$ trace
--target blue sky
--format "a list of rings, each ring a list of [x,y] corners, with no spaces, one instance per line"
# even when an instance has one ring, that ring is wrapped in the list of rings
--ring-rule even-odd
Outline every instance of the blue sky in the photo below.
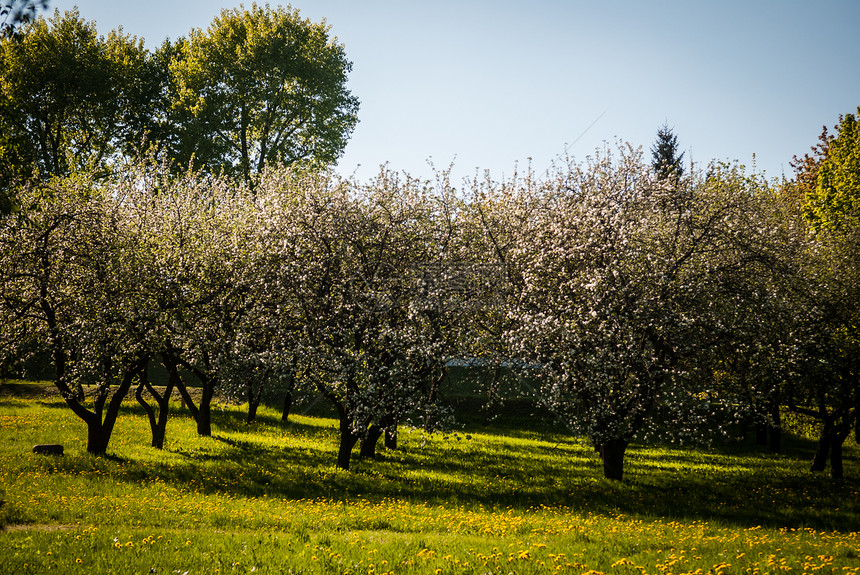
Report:
[[[361,101],[358,125],[339,163],[340,171],[368,179],[382,163],[419,177],[431,177],[428,159],[441,168],[453,163],[456,180],[489,170],[494,178],[509,177],[518,161],[541,172],[566,151],[582,160],[605,142],[626,140],[648,152],[659,127],[666,123],[673,128],[687,161],[735,160],[764,172],[768,177],[791,176],[791,156],[804,154],[816,141],[822,125],[834,126],[840,114],[855,112],[860,103],[860,0],[529,0],[516,2],[504,0],[297,0],[291,5],[313,21],[325,19],[353,62],[349,88]],[[145,38],[149,47],[186,34],[192,27],[206,28],[221,9],[239,5],[227,0],[51,0],[51,10],[78,7],[82,18],[95,21],[102,34],[122,25],[125,32]]]

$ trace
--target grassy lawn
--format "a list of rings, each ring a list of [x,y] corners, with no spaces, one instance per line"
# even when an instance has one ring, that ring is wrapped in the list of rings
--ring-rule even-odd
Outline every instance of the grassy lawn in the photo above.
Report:
[[[620,575],[700,573],[860,573],[860,466],[856,445],[847,450],[845,482],[807,472],[814,444],[799,438],[788,439],[786,453],[777,457],[746,443],[706,448],[632,446],[627,462],[624,484],[605,481],[593,449],[537,420],[533,426],[474,425],[445,436],[401,429],[398,451],[382,451],[376,461],[355,461],[349,473],[336,469],[336,423],[331,419],[298,415],[282,425],[277,412],[264,408],[250,427],[239,407],[216,407],[213,438],[198,438],[192,420],[175,405],[163,452],[150,448],[147,419],[136,405],[129,402],[110,443],[111,457],[96,458],[85,453],[85,427],[56,396],[27,397],[4,394],[0,399],[0,557],[0,573],[297,573],[616,573]],[[65,445],[63,457],[33,455],[32,444],[54,442]]]

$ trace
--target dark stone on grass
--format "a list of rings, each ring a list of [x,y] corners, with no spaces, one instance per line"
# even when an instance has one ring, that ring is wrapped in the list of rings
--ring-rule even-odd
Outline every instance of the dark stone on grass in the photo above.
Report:
[[[33,453],[49,455],[63,455],[64,449],[63,445],[57,444],[38,444],[33,446],[32,451]]]

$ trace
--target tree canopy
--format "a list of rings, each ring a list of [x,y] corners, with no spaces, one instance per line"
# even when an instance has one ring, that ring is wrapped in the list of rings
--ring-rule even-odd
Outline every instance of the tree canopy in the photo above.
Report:
[[[2,21],[0,21],[0,36],[5,36],[13,34],[20,25],[32,21],[35,17],[38,8],[46,9],[48,5],[48,0],[2,0],[0,3],[0,17],[2,17]]]
[[[267,164],[306,162],[332,163],[340,156],[357,121],[358,100],[346,88],[347,77],[352,65],[347,59],[343,45],[330,37],[328,26],[301,18],[298,11],[288,7],[262,7],[254,3],[250,9],[223,10],[207,30],[193,29],[188,38],[178,43],[178,53],[170,64],[171,81],[176,85],[176,99],[172,105],[186,116],[180,128],[182,144],[179,162],[187,160],[210,171],[222,170],[247,182]]]
[[[83,21],[77,11],[61,13],[56,10],[50,19],[38,18],[13,38],[4,38],[0,44],[0,124],[0,145],[4,185],[21,178],[63,176],[86,171],[103,175],[122,156],[140,147],[146,128],[150,105],[146,97],[153,77],[149,68],[149,58],[141,40],[115,31],[104,37],[99,35],[94,23]]]
[[[504,337],[508,354],[530,364],[529,377],[536,382],[537,398],[571,430],[589,437],[602,454],[607,477],[621,479],[624,452],[631,439],[659,430],[671,437],[695,436],[701,432],[701,417],[718,405],[703,362],[706,351],[729,335],[719,328],[733,307],[735,291],[749,282],[766,237],[758,237],[766,228],[751,227],[748,220],[756,218],[756,181],[727,168],[709,180],[674,182],[656,179],[638,151],[624,146],[617,153],[607,152],[582,165],[573,165],[535,190],[523,194],[517,209],[515,236],[505,262],[515,280],[506,310],[509,321]]]
[[[678,148],[677,137],[666,124],[658,130],[656,139],[651,149],[652,157],[652,168],[657,175],[659,179],[680,178],[683,174],[684,170],[682,162],[684,153],[678,153]]]
[[[0,44],[0,185],[7,189],[13,182],[90,171],[98,177],[106,175],[120,163],[151,149],[181,172],[190,168],[240,177],[248,185],[267,163],[331,165],[341,154],[357,122],[358,100],[345,88],[350,67],[343,45],[329,35],[329,26],[302,19],[296,9],[253,6],[223,11],[206,31],[196,29],[173,43],[166,41],[152,53],[144,48],[143,40],[115,30],[102,37],[93,22],[85,22],[76,10],[36,18]]]
[[[785,184],[788,216],[797,220],[797,236],[792,243],[803,247],[793,273],[796,280],[794,313],[790,323],[805,334],[799,347],[799,364],[794,371],[798,376],[788,383],[788,396],[792,409],[818,419],[821,424],[821,434],[813,466],[814,470],[823,470],[830,455],[832,474],[838,478],[842,473],[842,445],[853,428],[860,437],[860,324],[860,161],[860,131],[854,114],[842,115],[832,135],[825,127],[811,153],[793,162],[795,177]]]
[[[825,130],[823,137],[826,144],[826,154],[822,157],[815,174],[815,186],[807,191],[805,199],[805,213],[813,228],[818,229],[825,228],[837,233],[849,233],[849,230],[857,230],[860,225],[860,126],[855,114],[847,114],[841,117],[833,137],[828,137]]]
[[[9,367],[35,351],[50,354],[56,386],[90,430],[89,450],[104,453],[120,401],[139,380],[135,395],[143,405],[148,393],[160,412],[147,406],[155,446],[163,444],[168,397],[147,383],[147,366],[161,363],[205,436],[212,433],[211,403],[216,394],[246,390],[250,403],[263,385],[282,380],[327,399],[339,417],[339,466],[347,468],[354,444],[362,442],[361,454],[371,457],[376,440],[404,423],[432,429],[446,420],[440,402],[449,361],[473,361],[512,373],[529,395],[574,433],[589,438],[602,455],[605,476],[621,480],[626,445],[651,438],[696,440],[716,432],[736,433],[743,421],[777,420],[780,406],[820,414],[834,458],[856,416],[856,277],[841,245],[806,233],[799,210],[778,212],[785,203],[766,183],[735,166],[711,165],[708,171],[669,181],[659,179],[637,150],[626,145],[579,163],[571,162],[541,180],[531,174],[505,182],[477,181],[469,192],[453,191],[443,177],[434,185],[384,171],[368,184],[305,168],[265,167],[253,189],[229,177],[187,173],[179,178],[162,163],[128,164],[102,180],[71,175],[19,190],[23,210],[0,220],[0,360]],[[191,380],[201,389],[200,399],[188,395]]]

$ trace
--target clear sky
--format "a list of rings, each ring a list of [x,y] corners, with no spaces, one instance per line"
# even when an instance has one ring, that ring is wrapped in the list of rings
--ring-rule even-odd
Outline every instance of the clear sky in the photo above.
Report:
[[[764,172],[768,177],[791,176],[791,156],[809,151],[824,125],[834,126],[840,114],[855,112],[860,104],[860,0],[297,0],[291,4],[314,22],[324,18],[354,64],[349,87],[361,102],[358,125],[338,165],[341,172],[370,178],[382,162],[420,177],[430,177],[429,158],[438,168],[453,163],[456,179],[487,170],[496,178],[510,176],[517,161],[522,168],[530,159],[539,173],[566,151],[582,160],[605,142],[626,140],[648,151],[663,123],[673,128],[687,161],[735,160]],[[206,28],[221,9],[239,5],[231,0],[51,0],[51,9],[67,10],[77,5],[84,20],[95,20],[102,34],[122,25],[125,32],[145,38],[148,47],[185,35],[193,27]]]

